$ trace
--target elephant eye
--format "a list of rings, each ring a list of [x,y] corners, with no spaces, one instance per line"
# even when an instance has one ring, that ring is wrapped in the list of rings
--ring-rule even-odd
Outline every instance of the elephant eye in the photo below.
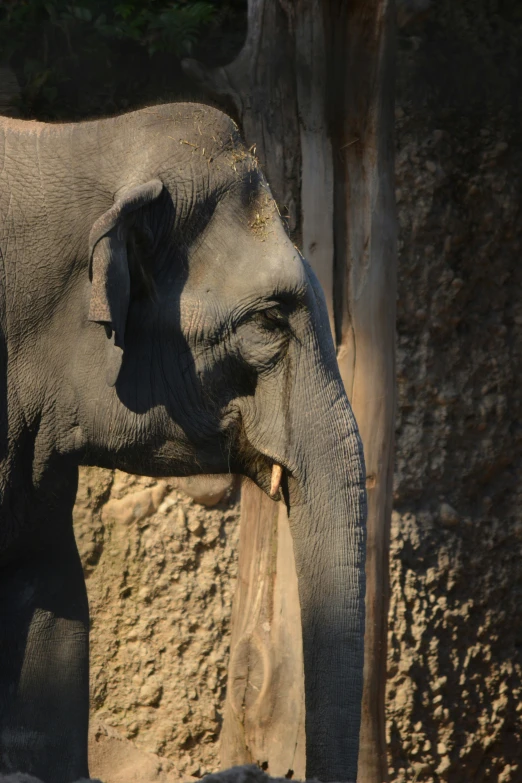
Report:
[[[283,313],[279,307],[272,307],[258,313],[258,318],[263,326],[269,330],[286,328],[289,325],[287,316]]]

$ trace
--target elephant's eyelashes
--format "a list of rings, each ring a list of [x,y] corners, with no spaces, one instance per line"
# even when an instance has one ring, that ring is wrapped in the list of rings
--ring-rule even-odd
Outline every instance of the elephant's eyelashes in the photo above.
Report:
[[[237,333],[239,340],[239,347],[241,355],[248,364],[260,371],[272,369],[285,353],[290,336],[290,328],[287,316],[277,307],[271,307],[263,310],[256,312],[238,326]]]
[[[289,325],[288,320],[284,313],[278,307],[274,307],[261,311],[258,315],[263,322],[263,326],[268,329],[275,329],[288,328]]]

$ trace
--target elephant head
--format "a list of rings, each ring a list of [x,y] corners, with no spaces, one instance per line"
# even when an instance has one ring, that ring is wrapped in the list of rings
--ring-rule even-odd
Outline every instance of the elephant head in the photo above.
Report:
[[[283,497],[288,507],[299,585],[303,630],[306,706],[307,774],[325,780],[355,779],[362,685],[364,620],[365,482],[361,441],[338,371],[323,293],[310,266],[289,239],[272,195],[255,159],[246,151],[232,122],[220,113],[186,108],[184,124],[172,129],[163,112],[151,131],[150,117],[135,115],[133,133],[147,149],[146,159],[121,186],[109,208],[95,221],[90,233],[90,303],[84,338],[98,365],[96,372],[88,362],[76,366],[84,461],[154,476],[230,472],[246,475],[276,500]]]
[[[313,271],[288,236],[268,186],[253,156],[246,150],[231,119],[215,110],[188,103],[138,111],[121,117],[73,126],[39,126],[22,140],[38,162],[38,195],[47,188],[35,226],[42,227],[42,240],[25,242],[47,260],[32,271],[32,306],[21,311],[26,325],[16,331],[31,340],[31,360],[24,360],[24,373],[52,392],[40,406],[51,423],[38,443],[58,454],[44,464],[59,465],[62,477],[69,463],[97,465],[155,477],[231,472],[247,476],[275,500],[284,499],[288,509],[298,577],[302,619],[306,710],[307,775],[326,781],[356,779],[363,669],[366,495],[362,445],[338,370],[324,298]],[[42,433],[43,413],[36,411],[32,395],[23,415],[34,410]],[[57,592],[49,587],[46,611]],[[53,488],[46,495],[54,504]]]

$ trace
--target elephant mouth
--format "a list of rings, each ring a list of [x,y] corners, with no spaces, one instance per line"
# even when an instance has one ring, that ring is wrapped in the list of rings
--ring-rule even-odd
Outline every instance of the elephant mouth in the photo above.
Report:
[[[292,475],[290,471],[278,461],[258,451],[257,458],[242,472],[246,475],[264,492],[275,501],[281,501],[287,493],[287,486],[288,478]]]
[[[287,479],[292,477],[293,473],[290,467],[282,461],[278,455],[255,446],[249,438],[243,425],[243,419],[239,417],[232,431],[232,438],[229,430],[225,454],[233,455],[232,464],[233,472],[241,473],[250,479],[271,498],[275,501],[283,500],[283,495],[287,494]]]
[[[255,482],[261,490],[265,492],[269,497],[275,501],[283,500],[284,489],[289,473],[287,469],[278,462],[263,454],[260,454],[255,466],[246,472],[249,478]]]

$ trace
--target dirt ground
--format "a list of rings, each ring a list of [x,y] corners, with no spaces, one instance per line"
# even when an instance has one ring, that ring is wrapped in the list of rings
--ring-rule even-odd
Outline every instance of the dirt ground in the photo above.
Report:
[[[391,779],[396,783],[515,783],[522,780],[522,503],[520,482],[522,434],[520,383],[522,363],[522,286],[520,196],[522,189],[522,150],[519,118],[511,98],[518,81],[515,33],[502,26],[490,4],[440,0],[432,14],[408,21],[398,37],[400,46],[397,118],[397,195],[400,229],[397,343],[399,398],[395,489],[391,544],[391,589],[387,707]],[[146,762],[150,781],[195,777],[218,768],[218,746],[228,658],[229,622],[237,559],[238,521],[237,491],[233,488],[207,488],[207,504],[226,491],[217,506],[197,504],[173,482],[158,482],[87,468],[82,473],[75,515],[76,532],[85,568],[92,614],[92,749],[117,746],[132,766]],[[107,783],[117,783],[102,766]]]

